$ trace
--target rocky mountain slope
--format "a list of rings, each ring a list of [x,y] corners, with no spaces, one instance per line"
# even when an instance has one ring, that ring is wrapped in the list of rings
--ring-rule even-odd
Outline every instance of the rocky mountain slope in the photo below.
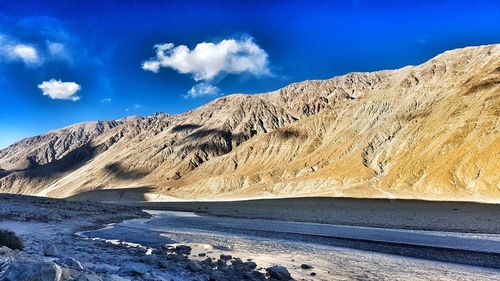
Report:
[[[448,51],[423,64],[395,70],[366,73],[352,73],[326,80],[295,83],[273,92],[255,95],[235,94],[219,98],[201,107],[179,115],[158,114],[147,117],[131,117],[114,121],[101,121],[78,124],[40,136],[22,140],[0,151],[0,191],[4,192],[64,197],[135,200],[243,198],[275,196],[339,196],[489,201],[500,202],[500,81],[500,45],[489,45]]]

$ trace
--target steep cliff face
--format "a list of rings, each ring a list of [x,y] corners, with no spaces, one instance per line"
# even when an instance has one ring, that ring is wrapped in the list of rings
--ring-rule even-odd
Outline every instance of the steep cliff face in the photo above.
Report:
[[[0,191],[64,197],[85,194],[90,197],[95,190],[120,188],[143,191],[137,199],[188,198],[246,198],[250,197],[312,195],[500,201],[500,66],[500,44],[454,50],[444,53],[421,65],[371,73],[353,73],[326,80],[295,83],[273,92],[256,95],[235,94],[217,99],[199,108],[180,115],[157,114],[149,117],[132,117],[115,121],[83,123],[18,142],[0,152]]]

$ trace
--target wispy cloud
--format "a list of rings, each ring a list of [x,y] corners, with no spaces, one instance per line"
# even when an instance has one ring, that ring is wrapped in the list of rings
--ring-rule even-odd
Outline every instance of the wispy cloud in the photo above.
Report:
[[[18,61],[23,63],[28,66],[36,66],[41,64],[42,60],[36,47],[32,45],[26,43],[22,43],[12,39],[4,35],[0,34],[0,59],[9,62],[14,62]]]
[[[185,98],[195,98],[209,96],[216,96],[221,95],[221,92],[219,88],[215,86],[205,83],[200,83],[196,85],[195,85],[188,91],[186,95],[182,96]]]
[[[136,103],[137,104],[134,104],[130,107],[125,108],[126,113],[127,112],[130,112],[133,108],[133,110],[137,110],[145,107],[144,106],[144,105]]]
[[[53,99],[67,100],[76,101],[80,99],[80,97],[75,95],[81,88],[81,86],[74,82],[63,82],[59,80],[52,79],[48,81],[43,81],[38,87],[43,93],[43,95],[47,96]]]
[[[44,64],[48,61],[64,61],[72,63],[72,58],[64,44],[60,42],[47,41],[46,44],[34,42],[25,42],[11,36],[0,33],[0,62],[21,62],[25,65],[31,67],[38,67]]]
[[[111,103],[112,101],[112,99],[110,98],[105,98],[101,100],[101,103]]]

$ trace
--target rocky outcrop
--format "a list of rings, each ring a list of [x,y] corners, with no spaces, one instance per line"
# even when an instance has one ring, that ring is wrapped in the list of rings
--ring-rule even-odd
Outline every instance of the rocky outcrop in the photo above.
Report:
[[[147,117],[131,117],[115,121],[82,123],[19,142],[0,152],[0,191],[6,192],[91,199],[156,200],[172,198],[239,198],[275,195],[283,196],[302,195],[407,198],[451,200],[500,201],[500,177],[499,173],[500,136],[500,44],[453,50],[442,54],[421,65],[394,70],[369,73],[352,73],[326,80],[295,83],[273,92],[255,95],[236,94],[219,98],[203,106],[180,115],[157,114]]]

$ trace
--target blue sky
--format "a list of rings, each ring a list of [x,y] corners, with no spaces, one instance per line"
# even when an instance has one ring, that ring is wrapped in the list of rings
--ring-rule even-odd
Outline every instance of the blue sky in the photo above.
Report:
[[[296,81],[328,78],[353,71],[369,71],[397,68],[411,64],[419,64],[445,50],[467,46],[500,43],[500,1],[244,1],[240,2],[192,1],[0,1],[0,148],[22,138],[83,121],[115,119],[130,115],[149,115],[155,112],[180,113],[201,105],[219,96],[238,92],[255,93],[270,91]]]

